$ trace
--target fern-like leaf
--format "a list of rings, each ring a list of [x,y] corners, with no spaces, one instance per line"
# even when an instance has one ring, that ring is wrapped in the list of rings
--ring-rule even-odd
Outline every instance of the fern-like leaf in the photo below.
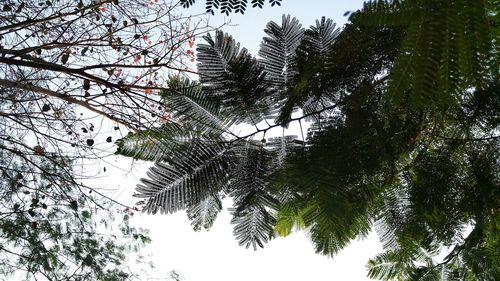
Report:
[[[176,123],[168,121],[160,127],[134,133],[130,133],[125,137],[117,141],[118,148],[115,154],[118,154],[131,157],[142,160],[151,161],[160,161],[165,160],[166,155],[182,146],[186,139],[190,139],[195,137],[191,130],[187,130],[182,126]]]
[[[440,107],[454,105],[461,98],[460,93],[464,90],[471,87],[482,89],[486,88],[491,81],[498,79],[499,70],[498,48],[496,43],[498,39],[492,19],[495,15],[488,12],[488,5],[498,0],[482,1],[454,0],[427,1],[423,0],[383,1],[379,0],[366,2],[363,11],[354,15],[355,19],[368,24],[385,25],[408,25],[406,37],[402,45],[401,52],[391,72],[388,91],[390,96],[400,100],[405,96],[406,91],[411,90],[411,99],[416,106],[427,106],[432,105]]]
[[[168,84],[168,88],[161,93],[166,106],[172,113],[173,117],[180,123],[191,128],[196,131],[208,133],[222,134],[228,126],[230,121],[225,121],[220,116],[220,101],[206,94],[202,87],[199,83],[191,81],[187,79],[177,77],[171,79]]]
[[[263,247],[263,244],[273,237],[273,227],[275,223],[274,215],[270,211],[276,208],[278,202],[266,189],[266,179],[273,170],[274,166],[272,155],[269,151],[264,148],[262,144],[254,143],[244,143],[234,148],[239,160],[233,174],[230,187],[231,191],[230,195],[233,197],[235,208],[232,209],[233,218],[231,222],[235,225],[234,229],[234,233],[240,245],[257,249],[257,246]]]
[[[266,116],[272,113],[272,102],[269,85],[265,78],[266,77],[262,67],[255,58],[248,54],[247,50],[243,48],[241,49],[232,37],[218,30],[213,39],[209,34],[205,38],[208,44],[201,44],[198,48],[198,54],[200,78],[206,95],[223,105],[221,115],[235,123],[247,122],[255,124],[259,122]]]
[[[195,231],[199,231],[203,228],[207,230],[211,228],[218,214],[222,209],[222,205],[221,201],[217,195],[212,195],[208,196],[204,199],[192,205],[186,210],[188,217],[191,221],[192,226]]]
[[[295,65],[296,61],[296,50],[300,43],[304,34],[304,30],[296,18],[283,15],[281,26],[274,22],[269,22],[265,28],[265,32],[268,36],[263,38],[259,52],[260,60],[267,73],[267,78],[278,92],[283,92],[290,86],[296,73]]]
[[[331,78],[327,71],[328,63],[328,59],[332,52],[335,40],[339,33],[339,29],[336,29],[332,20],[322,17],[322,19],[316,21],[316,25],[311,27],[305,31],[301,44],[297,47],[296,54],[297,55],[295,68],[298,74],[294,76],[293,86],[289,90],[285,105],[281,108],[281,112],[277,122],[284,124],[288,123],[295,107],[301,107],[304,114],[308,114],[321,111],[322,109],[331,105],[331,102],[329,98],[328,85]],[[320,116],[313,114],[308,120],[316,120]],[[324,116],[328,112],[323,112]]]
[[[158,162],[148,171],[146,179],[141,179],[141,183],[136,188],[137,193],[136,197],[148,199],[142,211],[154,214],[158,212],[163,213],[172,213],[177,211],[199,203],[202,200],[206,199],[208,195],[218,191],[227,183],[228,179],[227,170],[234,160],[234,156],[228,147],[223,144],[212,143],[204,141],[192,141],[185,150],[183,156],[180,156],[176,159],[172,159],[167,163]]]

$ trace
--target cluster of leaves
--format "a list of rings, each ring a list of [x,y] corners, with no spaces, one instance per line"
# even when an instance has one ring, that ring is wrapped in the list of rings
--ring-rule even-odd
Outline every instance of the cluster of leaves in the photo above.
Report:
[[[307,229],[318,253],[333,255],[353,240],[376,228],[386,251],[368,262],[369,277],[386,280],[496,280],[499,276],[499,153],[498,118],[500,109],[495,20],[498,14],[491,9],[495,1],[440,1],[433,7],[433,1],[378,1],[366,3],[365,9],[352,15],[352,22],[339,32],[330,20],[323,19],[305,31],[296,19],[284,16],[281,26],[271,21],[266,27],[258,59],[253,58],[228,35],[219,32],[198,49],[200,82],[193,82],[174,78],[162,97],[173,113],[172,120],[163,127],[131,135],[120,141],[118,153],[157,162],[138,188],[140,197],[147,199],[145,212],[171,212],[186,208],[195,228],[212,225],[213,217],[220,209],[220,198],[227,193],[234,198],[235,237],[244,245],[260,246],[275,234],[286,236],[295,228]],[[267,140],[265,135],[269,130],[296,122],[302,127],[302,120],[312,121],[307,138],[299,141],[290,136]],[[234,126],[242,123],[255,126],[256,130],[247,136],[234,133]],[[457,22],[465,18],[473,25],[457,28]],[[401,23],[397,26],[379,23],[383,20]],[[436,256],[444,251],[448,252],[443,260]],[[261,142],[253,140],[256,135],[264,135]]]
[[[172,118],[161,127],[131,134],[118,142],[119,154],[157,162],[137,189],[137,196],[147,200],[143,210],[150,213],[169,213],[186,208],[195,228],[208,227],[221,207],[220,199],[225,195],[232,196],[234,203],[233,212],[236,236],[242,245],[258,247],[274,236],[277,211],[283,200],[292,194],[287,190],[275,192],[269,189],[268,177],[280,167],[289,152],[304,145],[303,141],[294,140],[293,135],[259,141],[251,140],[256,135],[238,136],[232,132],[233,125],[245,123],[254,126],[260,122],[279,122],[256,132],[263,132],[285,124],[278,120],[290,120],[289,112],[280,108],[305,103],[308,107],[307,115],[319,122],[326,117],[335,115],[339,103],[345,103],[344,98],[357,79],[373,80],[395,55],[378,56],[370,59],[363,72],[351,71],[356,77],[348,77],[340,83],[323,83],[324,97],[311,89],[300,88],[296,82],[301,73],[310,74],[309,66],[298,68],[299,54],[307,53],[327,62],[321,70],[342,73],[345,66],[336,61],[346,60],[348,56],[341,58],[331,56],[331,52],[340,52],[353,37],[350,33],[340,34],[331,20],[323,19],[305,31],[294,17],[284,16],[281,25],[272,22],[268,24],[260,53],[261,59],[254,58],[228,35],[218,31],[214,38],[209,35],[205,37],[207,44],[199,44],[198,51],[200,82],[194,82],[177,77],[172,78],[168,88],[162,94],[166,107],[172,110]],[[368,33],[380,36],[380,40],[375,43],[369,43],[369,37],[362,39],[369,45],[358,61],[360,63],[378,48],[380,53],[388,45],[394,44],[401,38],[400,31],[369,28]],[[301,91],[306,92],[305,99],[295,100],[287,99],[288,93],[297,93]]]
[[[16,140],[9,137],[0,139],[0,163],[2,175],[0,179],[0,276],[21,279],[36,279],[42,276],[49,280],[127,280],[134,275],[128,269],[127,256],[149,241],[143,232],[129,226],[127,218],[117,221],[120,231],[112,231],[114,207],[82,191],[81,185],[75,182],[72,167],[72,160],[53,152],[27,148]]]
[[[249,0],[206,0],[206,12],[209,13],[214,14],[214,10],[220,9],[221,13],[228,15],[233,12],[238,13],[244,14]],[[260,8],[264,7],[265,0],[251,0],[252,9],[257,7]],[[197,0],[180,0],[180,2],[183,6],[183,7],[187,8],[194,4]],[[268,0],[272,7],[276,5],[280,6],[282,0]]]
[[[463,89],[468,88],[484,89],[488,87],[492,79],[498,79],[499,60],[498,55],[499,26],[498,11],[500,4],[499,0],[475,1],[458,0],[446,1],[408,0],[400,1],[377,0],[365,2],[363,12],[354,14],[352,18],[367,24],[383,26],[394,25],[407,26],[405,39],[401,46],[401,53],[392,69],[388,90],[388,94],[397,99],[402,98],[403,93],[410,89],[413,93],[410,100],[416,105],[429,106],[429,100],[440,109],[454,105],[459,102]]]

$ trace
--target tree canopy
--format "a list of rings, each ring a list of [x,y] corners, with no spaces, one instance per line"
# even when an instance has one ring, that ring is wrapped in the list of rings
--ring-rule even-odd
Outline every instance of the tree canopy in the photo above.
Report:
[[[351,15],[351,22],[341,30],[325,17],[306,29],[294,18],[284,15],[281,23],[270,22],[266,27],[258,58],[254,58],[229,35],[221,32],[206,36],[197,49],[199,82],[172,76],[168,89],[162,92],[163,103],[172,110],[171,118],[160,127],[131,134],[119,141],[119,154],[156,162],[137,188],[137,196],[145,200],[144,211],[150,213],[170,213],[186,208],[195,229],[209,228],[221,208],[220,199],[227,195],[234,199],[232,211],[235,237],[242,246],[257,248],[277,235],[286,236],[295,228],[307,230],[318,253],[334,255],[352,240],[376,230],[386,250],[367,264],[369,277],[386,280],[496,280],[499,276],[499,139],[499,91],[497,46],[498,28],[495,1],[458,1],[370,1],[362,10]],[[299,137],[285,135],[287,126],[295,122],[301,127],[308,121],[311,125],[307,133]],[[251,133],[239,136],[234,128],[239,124],[248,124],[256,129]],[[283,132],[281,137],[266,137],[267,132],[278,129]],[[460,27],[460,21],[467,21],[470,25]],[[440,259],[437,254],[445,252],[445,257]]]
[[[0,262],[0,279],[55,280],[130,280],[137,277],[137,272],[130,272],[127,262],[149,239],[147,231],[130,226],[129,219],[137,207],[117,202],[110,191],[88,181],[109,174],[106,156],[112,154],[114,140],[123,136],[122,131],[145,129],[161,122],[168,115],[158,95],[169,73],[189,72],[196,33],[208,30],[199,24],[199,18],[184,16],[179,13],[180,5],[147,1],[125,0],[94,0],[22,1],[5,0],[0,3]]]

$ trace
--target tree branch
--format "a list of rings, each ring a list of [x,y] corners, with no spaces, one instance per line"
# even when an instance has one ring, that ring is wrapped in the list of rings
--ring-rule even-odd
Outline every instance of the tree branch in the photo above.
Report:
[[[86,109],[105,117],[111,120],[128,128],[133,131],[137,131],[138,128],[127,122],[110,114],[96,108],[90,105],[86,102],[64,94],[58,93],[49,89],[48,89],[28,83],[17,82],[9,80],[4,79],[0,79],[0,86],[11,88],[15,88],[23,90],[30,91],[61,99],[67,102],[79,105]]]

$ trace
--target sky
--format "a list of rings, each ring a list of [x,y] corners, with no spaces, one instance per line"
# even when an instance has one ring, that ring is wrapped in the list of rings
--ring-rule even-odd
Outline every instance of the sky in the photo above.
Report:
[[[218,217],[210,231],[194,232],[184,212],[168,215],[155,215],[135,214],[131,222],[148,229],[153,242],[145,251],[150,254],[157,268],[156,272],[149,275],[149,280],[166,280],[169,270],[176,270],[187,281],[228,281],[285,280],[289,281],[310,280],[318,281],[335,280],[367,280],[365,266],[369,258],[373,257],[382,250],[377,237],[373,233],[363,240],[353,242],[332,259],[315,253],[314,249],[305,232],[297,232],[285,238],[278,238],[271,241],[263,248],[256,251],[239,247],[233,236],[229,213],[226,209],[231,205],[231,201],[224,201],[224,210]],[[233,15],[226,17],[220,13],[210,18],[211,24],[215,26],[225,21],[230,21],[230,25],[223,26],[223,30],[229,33],[253,54],[257,55],[258,50],[266,23],[271,20],[281,22],[282,14],[289,14],[298,18],[304,27],[308,27],[323,16],[333,19],[340,28],[348,19],[342,15],[347,11],[353,11],[361,8],[363,0],[283,0],[282,5],[273,7],[266,3],[265,9],[253,9],[249,7],[244,15]],[[131,195],[140,178],[144,176],[149,164],[134,162],[134,168],[127,172],[115,170],[114,177],[108,178],[109,184],[119,190],[114,196],[126,203],[132,203]],[[193,14],[204,11],[205,0],[198,0],[194,7],[183,12]],[[128,163],[120,162],[118,166],[127,167]]]

